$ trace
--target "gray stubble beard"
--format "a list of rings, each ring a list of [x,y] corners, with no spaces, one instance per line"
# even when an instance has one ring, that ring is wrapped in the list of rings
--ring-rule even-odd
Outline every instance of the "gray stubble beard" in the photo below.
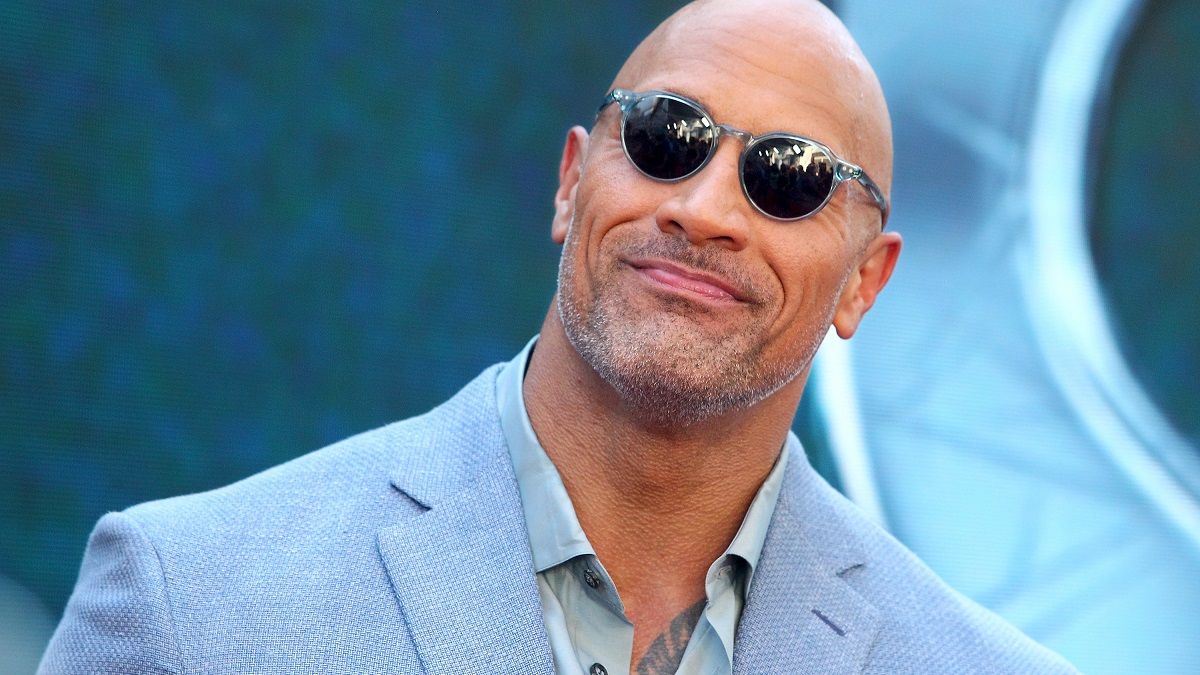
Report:
[[[801,373],[813,357],[824,335],[816,331],[797,341],[794,361],[766,364],[762,359],[763,344],[753,344],[747,338],[755,332],[741,332],[714,338],[685,316],[665,312],[648,319],[604,292],[602,288],[590,289],[590,313],[577,302],[574,262],[578,243],[573,222],[569,228],[559,267],[557,308],[566,336],[578,353],[617,393],[636,417],[649,426],[665,428],[690,426],[735,410],[749,408],[779,390]],[[828,303],[824,318],[831,319],[834,304]],[[747,326],[750,331],[764,326]]]

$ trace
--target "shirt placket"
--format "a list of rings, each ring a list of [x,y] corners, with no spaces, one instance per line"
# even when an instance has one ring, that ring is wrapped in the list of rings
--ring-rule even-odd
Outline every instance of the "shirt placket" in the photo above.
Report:
[[[568,572],[563,579],[572,586],[573,603],[580,611],[569,629],[576,654],[583,672],[589,675],[629,675],[632,655],[634,627],[625,615],[623,605],[609,575],[594,555],[578,556],[565,564]]]

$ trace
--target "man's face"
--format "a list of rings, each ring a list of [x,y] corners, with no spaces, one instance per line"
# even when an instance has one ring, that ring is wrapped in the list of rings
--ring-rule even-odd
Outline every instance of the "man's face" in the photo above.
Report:
[[[663,423],[690,423],[754,404],[784,386],[807,368],[837,309],[842,291],[864,248],[871,210],[851,184],[843,185],[822,212],[803,221],[781,222],[763,215],[746,201],[738,177],[738,158],[744,146],[731,136],[722,137],[717,154],[701,172],[677,183],[656,182],[639,173],[624,156],[620,138],[620,109],[614,104],[605,110],[592,133],[574,195],[559,273],[559,311],[568,337],[582,357],[638,411]],[[838,92],[837,75],[819,67],[805,68],[754,37],[711,28],[693,33],[690,47],[662,50],[652,68],[620,86],[637,92],[660,88],[699,101],[717,121],[756,133],[787,131],[815,138],[845,157],[853,129]]]

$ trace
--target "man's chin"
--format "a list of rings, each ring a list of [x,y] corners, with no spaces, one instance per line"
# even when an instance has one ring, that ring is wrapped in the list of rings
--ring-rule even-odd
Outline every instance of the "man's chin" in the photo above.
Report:
[[[753,326],[708,314],[651,303],[649,307],[625,297],[619,303],[610,295],[584,308],[563,297],[560,281],[559,314],[568,339],[583,360],[616,391],[628,413],[650,426],[667,427],[691,426],[755,404],[788,382],[789,376],[773,377],[759,370],[760,353],[749,337],[755,333]]]
[[[774,383],[764,383],[748,365],[754,362],[745,355],[726,355],[703,340],[692,339],[686,348],[666,346],[679,344],[677,335],[651,342],[643,336],[608,336],[607,340],[580,340],[576,347],[582,357],[618,394],[628,411],[643,422],[657,426],[690,426],[736,410],[748,408],[778,388]]]

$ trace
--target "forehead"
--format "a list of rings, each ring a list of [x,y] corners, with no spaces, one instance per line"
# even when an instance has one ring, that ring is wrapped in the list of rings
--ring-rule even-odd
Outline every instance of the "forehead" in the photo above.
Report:
[[[848,65],[818,31],[814,36],[784,30],[767,22],[744,20],[730,25],[712,21],[668,34],[630,81],[619,85],[637,91],[660,89],[684,95],[702,104],[716,120],[758,134],[783,130],[811,137],[830,145],[838,153],[848,140],[851,98]]]

